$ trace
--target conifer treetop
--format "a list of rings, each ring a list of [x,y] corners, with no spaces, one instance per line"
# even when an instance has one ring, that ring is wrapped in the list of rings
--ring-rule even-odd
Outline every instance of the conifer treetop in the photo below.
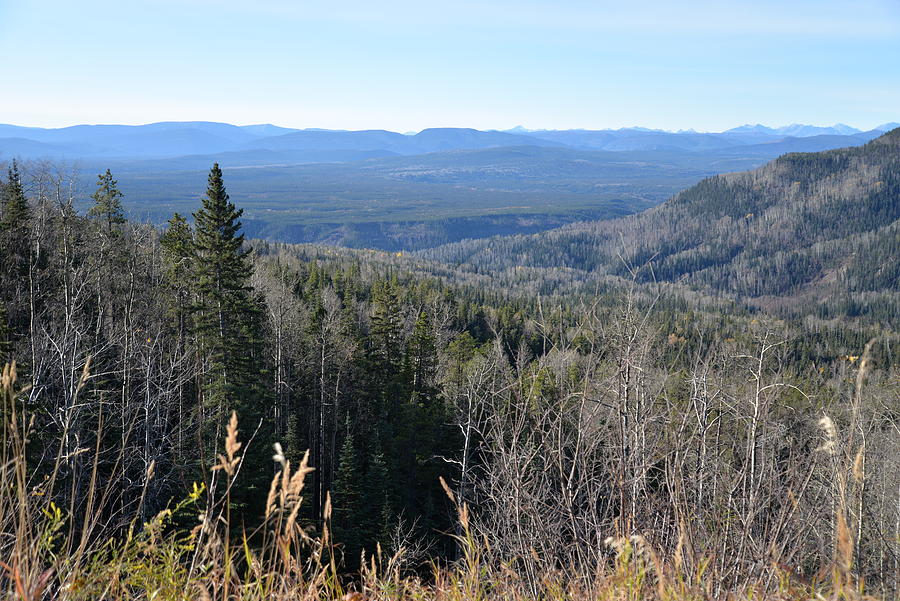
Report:
[[[88,212],[89,216],[101,218],[106,224],[108,229],[112,229],[112,225],[120,225],[126,222],[121,200],[125,195],[118,189],[117,182],[108,168],[105,173],[98,176],[97,187],[91,197],[95,203]]]
[[[24,225],[29,221],[29,208],[22,184],[17,162],[13,160],[8,170],[8,177],[4,187],[4,197],[2,213],[2,219],[0,219],[0,231],[8,231]]]

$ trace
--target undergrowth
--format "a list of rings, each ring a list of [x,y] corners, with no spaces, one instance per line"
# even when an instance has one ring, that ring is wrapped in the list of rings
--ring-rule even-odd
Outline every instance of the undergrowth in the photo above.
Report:
[[[530,561],[542,567],[540,557],[517,558],[513,561],[497,561],[490,542],[475,531],[466,504],[457,502],[447,484],[441,482],[458,512],[458,560],[448,565],[433,564],[427,577],[403,571],[403,547],[389,556],[380,551],[362,559],[360,572],[348,574],[341,569],[341,547],[331,538],[331,500],[326,501],[321,531],[312,536],[298,519],[306,476],[313,470],[306,456],[296,467],[286,460],[276,444],[276,472],[271,482],[262,524],[250,532],[237,527],[231,515],[231,491],[239,478],[243,455],[237,416],[231,414],[223,451],[207,483],[195,483],[187,497],[142,523],[136,517],[113,535],[106,533],[97,515],[105,497],[103,485],[94,477],[85,492],[87,515],[75,515],[54,502],[55,476],[68,457],[58,456],[49,476],[34,482],[25,451],[29,437],[35,435],[18,399],[23,392],[17,389],[15,364],[4,366],[0,387],[3,415],[3,444],[0,468],[0,593],[3,599],[118,600],[241,600],[448,601],[529,600],[688,601],[723,598],[737,600],[871,600],[853,574],[853,543],[842,506],[835,511],[836,557],[828,576],[812,581],[799,579],[773,565],[774,580],[749,580],[736,589],[722,593],[703,560],[693,572],[685,571],[681,546],[672,558],[662,558],[640,535],[607,539],[610,562],[597,567],[595,577],[587,581],[563,570],[541,567],[538,580],[522,578],[519,564]],[[149,465],[145,480],[151,482],[155,466]],[[195,522],[185,528],[185,515]]]

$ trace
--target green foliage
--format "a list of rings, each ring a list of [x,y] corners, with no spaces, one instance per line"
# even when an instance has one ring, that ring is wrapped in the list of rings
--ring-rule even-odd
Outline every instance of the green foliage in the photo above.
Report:
[[[0,232],[7,233],[25,230],[29,227],[30,215],[30,208],[23,187],[17,163],[13,161],[9,167],[6,181],[2,186],[3,197],[2,212],[0,216]]]
[[[256,308],[250,294],[249,280],[252,269],[247,252],[243,247],[243,235],[239,233],[241,225],[238,220],[242,212],[230,202],[219,167],[216,163],[210,171],[207,192],[202,202],[202,208],[194,213],[195,231],[193,251],[196,303],[193,307],[196,333],[200,347],[211,363],[203,390],[207,424],[219,423],[226,408],[239,408],[246,411],[249,417],[260,415],[260,409],[247,398],[252,384],[254,367],[250,362],[247,345],[258,341],[257,332],[252,331]],[[176,222],[178,228],[179,244],[186,241],[184,227]]]
[[[411,385],[412,396],[411,401],[424,406],[430,406],[436,401],[437,391],[435,385],[437,365],[437,350],[429,319],[426,311],[421,311],[416,321],[411,337],[407,346],[406,359],[406,367]]]
[[[2,201],[0,208],[0,278],[11,283],[8,289],[0,293],[0,297],[11,297],[15,292],[13,287],[23,287],[17,279],[24,278],[27,273],[32,251],[31,220],[31,210],[24,191],[17,163],[14,160],[9,168],[6,182],[0,182],[0,197]]]
[[[192,265],[193,251],[193,234],[190,226],[185,218],[176,212],[168,223],[168,227],[160,238],[160,243],[163,253],[163,257],[166,262],[166,277],[171,285],[183,284],[185,279],[190,277]]]
[[[376,543],[383,541],[387,542],[387,534],[392,520],[385,521],[385,516],[393,515],[392,491],[391,482],[387,465],[383,453],[378,449],[378,445],[374,445],[368,449],[369,453],[359,487],[361,498],[365,499],[365,503],[359,508],[358,515],[359,530],[357,535],[360,542],[370,555],[375,551]]]
[[[193,233],[185,218],[176,212],[168,223],[168,228],[160,237],[160,244],[164,266],[164,277],[167,285],[172,295],[170,310],[179,332],[179,336],[183,339],[187,331],[191,296],[194,289],[194,273],[195,269]]]
[[[344,545],[344,551],[345,561],[354,564],[359,557],[360,547],[360,513],[362,500],[360,496],[359,485],[361,478],[360,468],[350,427],[350,420],[348,415],[346,422],[346,431],[339,455],[339,460],[332,488],[332,503],[335,508],[334,513],[333,527],[336,540]]]
[[[166,242],[166,252],[170,258],[178,260],[190,257],[191,267],[183,272],[191,277],[191,325],[199,356],[209,361],[197,388],[201,399],[198,405],[200,433],[204,448],[204,464],[209,465],[216,453],[217,426],[228,412],[238,410],[255,429],[258,436],[268,437],[272,429],[271,413],[268,409],[268,373],[263,355],[261,300],[253,291],[250,281],[253,267],[240,230],[240,211],[230,202],[218,164],[214,164],[209,174],[207,191],[200,208],[194,215],[193,244],[189,247],[189,232],[183,219],[173,218],[171,235]],[[251,477],[232,497],[232,501],[241,511],[257,512],[265,487],[267,454],[259,447],[255,447],[246,457]],[[179,265],[169,261],[169,271],[174,271]]]
[[[400,305],[396,281],[382,281],[375,284],[372,294],[371,336],[372,340],[370,351],[374,365],[388,377],[398,377],[402,356],[402,339]]]
[[[105,173],[98,176],[95,192],[91,196],[94,202],[93,206],[88,211],[89,216],[97,218],[104,224],[107,233],[112,233],[115,226],[124,224],[126,220],[124,214],[121,199],[124,195],[118,188],[117,181],[113,178],[108,168]]]

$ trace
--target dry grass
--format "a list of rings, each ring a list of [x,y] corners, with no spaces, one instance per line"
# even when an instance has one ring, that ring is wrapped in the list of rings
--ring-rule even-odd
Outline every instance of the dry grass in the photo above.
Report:
[[[87,535],[95,529],[88,516],[76,537],[73,517],[54,504],[52,487],[30,484],[25,444],[30,428],[17,403],[15,365],[3,368],[0,393],[5,421],[0,479],[0,597],[30,601],[41,599],[179,600],[184,599],[219,600],[467,601],[548,599],[561,601],[602,600],[635,600],[680,601],[711,599],[714,587],[701,560],[695,573],[684,573],[682,544],[672,559],[661,558],[641,536],[607,539],[610,555],[609,565],[598,566],[596,578],[588,584],[565,573],[541,567],[541,582],[527,582],[513,564],[489,561],[490,541],[479,539],[470,523],[468,506],[458,503],[447,484],[440,482],[458,511],[460,559],[448,567],[435,566],[428,580],[401,573],[403,548],[389,558],[379,553],[364,559],[362,571],[352,577],[340,574],[336,551],[327,525],[331,516],[330,500],[326,503],[323,532],[312,538],[298,521],[306,475],[312,471],[307,454],[295,469],[276,444],[274,460],[280,467],[269,488],[263,524],[233,541],[229,499],[243,460],[237,415],[230,416],[225,443],[209,486],[197,484],[183,501],[113,539]],[[763,589],[761,582],[747,582],[726,597],[734,600],[767,599],[789,601],[867,598],[853,577],[853,532],[847,521],[846,507],[837,508],[834,571],[829,582],[817,585],[798,582],[782,571],[777,586]],[[823,420],[826,436],[825,451],[838,455],[838,434],[830,420]],[[173,516],[193,511],[200,518],[193,529],[173,527]],[[863,469],[858,453],[851,472]],[[91,497],[102,498],[102,490],[90,490]],[[540,565],[540,557],[519,558]]]

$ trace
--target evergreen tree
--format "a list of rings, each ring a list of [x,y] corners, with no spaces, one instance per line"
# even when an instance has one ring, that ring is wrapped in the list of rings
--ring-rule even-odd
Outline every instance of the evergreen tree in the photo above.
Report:
[[[396,376],[401,363],[402,355],[402,340],[401,307],[395,282],[389,281],[376,283],[373,289],[372,297],[373,311],[371,318],[373,344],[371,349],[374,359],[388,376]]]
[[[29,205],[25,195],[17,164],[14,160],[8,171],[8,179],[2,187],[3,197],[2,214],[0,218],[0,244],[3,275],[12,281],[16,278],[25,274],[27,270],[31,249],[30,221],[31,217]]]
[[[168,222],[168,227],[166,231],[160,238],[160,242],[164,258],[166,262],[166,275],[170,283],[188,277],[190,272],[190,263],[193,251],[193,237],[191,228],[186,219],[180,214],[176,212]]]
[[[16,161],[14,160],[8,170],[8,177],[4,187],[4,198],[2,216],[0,220],[0,231],[7,232],[25,229],[30,221],[30,209],[25,195]]]
[[[218,164],[214,164],[209,174],[207,191],[200,209],[194,213],[194,228],[191,276],[193,280],[192,326],[198,355],[209,362],[199,382],[199,424],[205,466],[210,464],[223,437],[221,429],[230,411],[236,410],[246,431],[259,440],[269,439],[272,432],[271,415],[267,413],[268,375],[263,350],[261,301],[250,284],[252,265],[248,251],[243,246],[244,240],[239,219],[243,211],[230,202]],[[244,513],[244,519],[255,521],[265,505],[264,500],[271,471],[265,445],[248,445],[244,454],[242,483],[231,494],[233,509]],[[184,225],[177,223],[175,236],[184,241]]]
[[[360,501],[358,488],[360,481],[360,471],[352,434],[350,430],[349,413],[346,422],[347,431],[339,453],[338,465],[334,480],[333,493],[334,520],[333,525],[336,541],[344,546],[345,561],[352,565],[359,557],[360,546],[359,533],[359,521]]]
[[[2,328],[6,329],[4,341],[7,346],[5,353],[10,355],[13,341],[24,334],[27,328],[28,296],[28,276],[33,257],[31,213],[28,201],[25,195],[17,163],[13,161],[8,171],[8,176],[5,183],[0,184],[0,195],[2,202],[0,217],[0,303],[5,303]]]
[[[430,321],[426,312],[421,311],[417,320],[407,348],[407,366],[414,402],[428,404],[433,401],[437,391],[434,385],[435,381],[437,365],[437,353],[434,336],[431,331]]]
[[[193,308],[195,316],[194,326],[201,355],[210,361],[209,369],[202,387],[202,420],[207,444],[215,445],[218,441],[214,440],[216,427],[222,424],[228,412],[234,408],[245,423],[256,423],[262,416],[263,410],[259,401],[260,391],[255,385],[263,365],[254,365],[253,347],[260,342],[257,330],[256,309],[249,284],[252,268],[247,252],[243,247],[244,236],[239,233],[241,224],[238,220],[242,212],[230,202],[219,167],[216,163],[209,173],[207,194],[202,201],[202,208],[194,214],[195,226],[193,264],[197,299]]]
[[[196,282],[198,299],[195,309],[197,313],[197,328],[204,350],[213,362],[212,382],[209,387],[209,400],[218,403],[233,401],[240,354],[235,338],[239,337],[241,325],[249,308],[249,280],[251,269],[243,243],[243,235],[238,233],[241,225],[238,219],[242,213],[229,200],[218,164],[214,164],[209,176],[207,193],[202,201],[202,208],[194,214],[196,233],[194,244]]]
[[[126,223],[121,200],[124,195],[117,187],[117,181],[113,178],[108,168],[105,173],[98,176],[97,188],[91,197],[95,202],[88,212],[88,216],[99,218],[105,225],[106,233],[111,234],[114,230],[114,226]]]
[[[441,520],[434,509],[442,504],[441,490],[436,486],[439,476],[446,475],[444,464],[434,459],[452,452],[456,439],[456,433],[448,427],[452,420],[437,385],[437,352],[435,340],[427,313],[421,311],[407,345],[405,363],[411,390],[407,402],[402,404],[394,433],[396,447],[400,450],[391,465],[399,501],[398,506],[407,515],[421,516],[421,525],[427,529],[439,530],[447,527],[446,520]]]
[[[446,376],[449,384],[458,389],[462,387],[464,383],[464,379],[465,367],[468,361],[474,357],[478,346],[477,342],[468,331],[464,331],[456,336],[449,344],[447,348],[447,353],[449,360],[449,364]]]
[[[160,242],[164,263],[164,276],[174,298],[169,310],[175,320],[179,335],[183,338],[187,325],[186,321],[192,277],[193,241],[193,234],[189,224],[181,214],[175,213],[168,223],[169,227],[161,237]]]
[[[370,553],[374,552],[377,542],[385,542],[384,538],[386,525],[385,520],[386,515],[391,515],[390,490],[390,481],[388,468],[376,438],[376,443],[370,451],[368,466],[362,481],[358,514],[359,518],[359,531],[361,539],[361,545]]]
[[[126,269],[125,264],[128,260],[127,246],[118,242],[122,226],[126,221],[122,208],[121,199],[123,195],[108,169],[105,174],[99,175],[95,192],[91,196],[94,202],[87,215],[98,222],[100,244],[97,253],[92,258],[96,267],[94,284],[97,310],[94,335],[100,337],[107,333],[106,329],[122,315],[121,307],[116,306],[122,298],[118,286],[122,284],[117,275]]]

